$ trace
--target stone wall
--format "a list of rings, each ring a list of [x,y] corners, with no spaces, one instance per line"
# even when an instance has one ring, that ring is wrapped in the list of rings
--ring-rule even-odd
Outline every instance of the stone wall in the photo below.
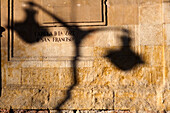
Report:
[[[1,42],[1,78],[2,87],[0,101],[0,109],[28,109],[71,110],[118,110],[136,112],[145,112],[170,111],[170,32],[170,0],[78,0],[1,0],[1,26],[7,30],[2,33]]]

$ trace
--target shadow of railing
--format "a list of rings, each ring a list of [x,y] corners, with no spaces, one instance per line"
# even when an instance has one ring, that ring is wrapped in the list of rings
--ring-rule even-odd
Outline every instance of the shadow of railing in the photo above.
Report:
[[[108,51],[108,55],[104,56],[107,58],[111,60],[110,61],[120,69],[124,71],[130,70],[131,69],[139,64],[145,63],[144,62],[140,57],[139,55],[134,52],[133,51],[130,47],[130,45],[131,37],[129,36],[130,32],[130,31],[126,29],[116,28],[97,28],[93,29],[85,30],[76,25],[69,25],[55,15],[38,4],[36,4],[32,2],[27,2],[28,5],[29,3],[29,8],[25,9],[24,10],[27,16],[26,17],[23,22],[14,22],[14,31],[19,35],[22,40],[28,43],[32,44],[40,41],[43,37],[43,35],[37,39],[33,33],[38,30],[40,29],[44,31],[45,32],[49,30],[46,28],[41,27],[36,21],[35,17],[36,11],[34,8],[35,7],[40,9],[45,13],[46,13],[53,18],[53,19],[57,21],[70,32],[75,31],[73,32],[75,33],[71,34],[74,40],[73,42],[75,46],[75,55],[73,58],[72,63],[73,71],[72,76],[73,80],[73,84],[70,86],[69,87],[67,91],[67,95],[56,107],[56,109],[60,111],[61,107],[71,98],[71,92],[76,85],[78,85],[77,80],[78,73],[77,70],[77,64],[78,58],[80,55],[80,51],[79,47],[82,43],[86,36],[90,34],[90,33],[103,31],[112,30],[118,30],[123,32],[125,34],[121,37],[120,37],[122,40],[122,47],[121,49],[116,51],[112,50]]]

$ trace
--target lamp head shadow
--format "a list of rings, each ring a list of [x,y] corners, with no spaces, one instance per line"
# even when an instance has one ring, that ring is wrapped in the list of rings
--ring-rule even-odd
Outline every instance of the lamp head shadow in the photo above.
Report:
[[[108,50],[107,55],[105,57],[110,60],[112,64],[113,64],[118,68],[121,70],[126,71],[130,70],[136,66],[142,64],[144,64],[144,62],[140,56],[132,50],[130,46],[131,46],[132,39],[126,34],[127,35],[123,35],[120,37],[122,44],[123,45],[121,45],[119,50]]]
[[[43,27],[37,22],[36,18],[37,12],[38,14],[37,10],[35,10],[31,5],[27,8],[24,8],[24,12],[26,15],[25,19],[24,17],[22,21],[15,21],[13,22],[13,26],[11,27],[9,27],[9,29],[13,29],[19,36],[19,38],[20,38],[25,42],[29,44],[31,44],[39,42],[44,36],[44,34],[47,34],[48,32],[47,28]],[[40,35],[37,34],[40,33]]]
[[[2,37],[2,34],[5,30],[6,29],[0,26],[0,37]]]

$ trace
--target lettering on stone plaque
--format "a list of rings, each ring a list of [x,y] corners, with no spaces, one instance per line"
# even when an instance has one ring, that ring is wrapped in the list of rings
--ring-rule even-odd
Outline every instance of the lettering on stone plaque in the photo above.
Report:
[[[72,35],[76,33],[73,31],[72,32],[68,31],[55,31],[51,32],[35,32],[34,34],[37,39],[42,36],[46,38],[40,39],[40,42],[70,42],[74,40],[72,36]]]
[[[56,16],[62,20],[66,24],[71,26],[75,25],[82,28],[93,26],[106,26],[107,24],[106,5],[105,0],[76,0],[76,2],[72,2],[72,0],[67,0],[63,1],[59,0],[8,0],[9,6],[8,22],[11,28],[8,32],[9,39],[8,42],[9,46],[8,55],[8,60],[38,60],[45,57],[49,60],[52,58],[56,60],[62,56],[62,60],[66,57],[74,57],[75,46],[74,44],[75,38],[74,40],[73,34],[75,36],[76,31],[71,31],[66,28],[59,22],[54,19],[51,15],[40,8],[32,6],[28,6],[27,2],[33,2],[44,8],[42,9],[48,10],[52,14]],[[93,57],[91,53],[88,54],[87,52],[92,50],[94,50],[90,47],[85,47],[86,51],[86,56]],[[30,37],[31,40],[30,43],[35,42],[34,44],[30,44],[23,41],[24,37],[28,42]],[[87,48],[91,48],[88,51]],[[20,33],[17,32],[20,30]]]
[[[68,31],[54,31],[52,32],[36,32],[34,33],[36,37],[43,36],[71,36],[76,33],[73,31],[72,32]]]

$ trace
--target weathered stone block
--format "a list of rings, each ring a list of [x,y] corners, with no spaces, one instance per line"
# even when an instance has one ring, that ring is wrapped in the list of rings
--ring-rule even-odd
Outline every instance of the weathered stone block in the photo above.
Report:
[[[59,76],[57,70],[58,72],[58,68],[37,68],[36,70],[33,68],[22,68],[22,84],[25,85],[31,85],[29,86],[33,85],[42,86],[40,85],[47,86],[52,86],[59,87]]]
[[[95,39],[97,38],[95,37],[96,33],[102,32],[102,31],[96,31],[96,32],[92,33],[89,34],[88,36],[85,37],[82,42],[82,44],[80,45],[81,47],[94,47],[94,43],[97,41]],[[104,32],[104,31],[103,32]]]
[[[165,24],[164,28],[165,30],[165,39],[166,45],[168,45],[169,47],[170,43],[170,33],[167,31],[170,31],[170,24]]]
[[[166,111],[170,111],[170,100],[169,102],[170,98],[170,90],[166,90],[163,95],[163,98]]]
[[[74,84],[75,81],[74,80],[75,77],[73,77],[78,75],[74,75],[73,70],[73,68],[60,68],[58,72],[59,78],[59,88],[67,88],[73,84]]]
[[[145,89],[139,91],[143,91],[141,92],[137,92],[133,90],[130,90],[130,87],[129,90],[117,90],[115,94],[115,109],[123,109],[121,110],[126,109],[124,110],[128,109],[132,109],[130,110],[134,109],[138,110],[139,109],[145,111],[150,111],[155,112],[156,110],[156,104],[154,103],[150,103],[151,99],[153,101],[151,102],[156,102],[156,96],[155,92],[153,92],[154,90],[147,88],[147,92],[145,92]]]
[[[71,91],[71,93],[70,97],[63,106],[60,107],[63,109],[69,109],[67,108],[72,109],[90,109],[88,108],[92,109],[93,108],[92,104],[93,102],[92,98],[93,100],[92,95],[92,90],[88,89],[87,90],[85,89],[75,89]]]
[[[7,84],[11,85],[15,85],[13,84],[17,85],[21,85],[21,79],[22,81],[21,76],[21,69],[13,68],[8,68],[8,73],[6,77],[7,83]]]
[[[90,86],[93,81],[94,77],[93,73],[94,75],[94,69],[93,68],[83,67],[82,68],[78,68],[77,71],[78,75],[77,73],[77,82],[79,85],[80,86],[85,87]]]
[[[54,88],[50,88],[49,94],[48,97],[48,108],[54,110],[55,110],[58,105],[62,103],[62,99],[63,101],[67,96],[67,90],[61,90],[57,89],[57,91],[55,87]]]
[[[93,103],[93,109],[113,109],[114,107],[114,91],[108,89],[103,87],[102,89],[102,87],[98,89],[95,88],[91,90],[93,90],[93,100],[94,98]]]
[[[138,8],[137,4],[127,5],[118,4],[110,3],[111,4],[108,11],[108,24],[111,25],[134,25],[138,24],[138,18],[139,20],[138,12]]]
[[[159,45],[163,45],[163,41],[162,34],[163,30],[162,29],[162,25],[140,25],[139,28],[139,37],[140,45],[154,46]]]
[[[32,82],[32,80],[30,76],[31,72],[31,69],[29,68],[24,68],[26,69],[22,69],[22,84],[25,85],[33,83]]]
[[[11,106],[12,108],[13,109],[28,109],[32,108],[31,105],[31,98],[33,95],[33,90],[31,89],[23,89],[11,87],[6,87],[8,88],[4,88],[2,91],[2,93],[0,105],[3,108],[10,109]]]
[[[159,66],[163,66],[163,51],[164,53],[163,48],[162,46],[141,46],[139,52],[140,50],[140,54],[142,55],[143,60],[144,60],[146,65],[152,65]]]
[[[140,5],[145,4],[159,4],[163,1],[159,0],[139,0],[139,4],[142,4]]]
[[[111,36],[112,40],[110,43],[114,43],[115,42],[114,38],[115,39],[114,35],[114,31],[108,30],[101,32],[96,32],[95,34],[95,38],[94,36],[95,40],[94,46],[101,47],[106,47],[111,45],[112,44],[107,44],[108,41],[109,43],[109,39]]]
[[[170,5],[169,1],[164,1],[163,6],[163,11],[164,19],[164,23],[170,23]]]
[[[31,103],[32,109],[47,109],[48,108],[49,96],[49,90],[44,88],[40,88],[42,89],[33,89],[33,94],[31,98]]]
[[[158,24],[162,24],[162,8],[160,4],[156,4],[152,5],[143,5],[139,7],[139,24],[143,24],[141,25],[146,24],[153,25]]]

